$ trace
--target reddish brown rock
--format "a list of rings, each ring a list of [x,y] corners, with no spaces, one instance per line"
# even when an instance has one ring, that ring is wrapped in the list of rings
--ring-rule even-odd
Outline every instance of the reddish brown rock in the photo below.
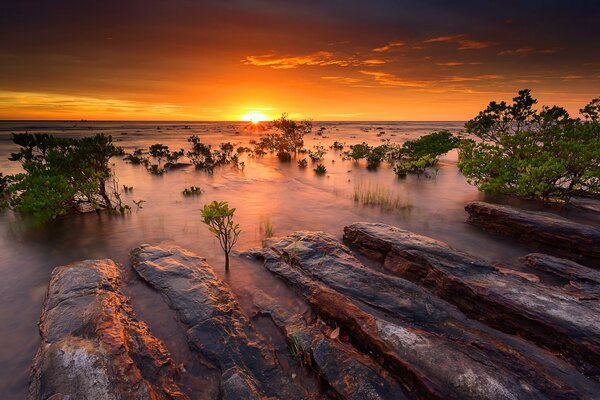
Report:
[[[246,254],[263,260],[264,266],[301,294],[319,316],[331,325],[340,327],[342,335],[346,335],[355,348],[370,356],[400,382],[408,396],[412,398],[501,399],[557,398],[595,398],[600,391],[599,384],[583,376],[571,366],[553,355],[517,337],[505,334],[468,318],[454,306],[434,296],[424,289],[406,280],[366,268],[338,241],[325,233],[297,232],[270,243],[270,248],[250,250]]]
[[[453,249],[443,242],[383,224],[365,223],[356,223],[344,228],[344,238],[360,251],[378,259],[391,274],[411,280],[427,288],[433,293],[456,305],[468,315],[506,332],[520,335],[554,351],[575,365],[579,370],[596,379],[600,379],[600,306],[597,302],[581,301],[579,297],[556,286],[548,285],[501,270],[486,262]]]
[[[253,293],[254,302],[262,315],[268,315],[275,324],[283,333],[287,339],[289,348],[295,358],[305,365],[310,367],[319,377],[322,387],[336,399],[359,400],[367,399],[380,400],[401,400],[407,398],[398,382],[370,356],[362,353],[351,344],[341,340],[346,336],[340,336],[339,331],[327,325],[320,319],[292,313],[280,305],[266,293],[260,291]]]
[[[160,293],[174,311],[185,328],[188,342],[192,350],[211,362],[222,373],[220,385],[225,399],[253,399],[280,398],[289,400],[310,398],[317,395],[308,393],[284,372],[268,342],[259,334],[249,320],[242,312],[230,289],[215,273],[212,268],[204,259],[184,249],[174,246],[166,248],[143,245],[132,252],[132,266],[141,277]]]
[[[112,260],[88,260],[57,268],[53,271],[40,322],[41,344],[33,363],[28,399],[187,399],[175,382],[176,370],[169,355],[162,342],[153,337],[144,323],[136,319],[127,299],[120,291],[120,274],[117,265]]]
[[[468,222],[489,231],[513,237],[521,241],[533,244],[543,248],[547,252],[580,262],[595,268],[600,268],[600,229],[587,225],[577,223],[553,214],[527,211],[505,206],[476,201],[468,204],[465,209],[469,214]]]

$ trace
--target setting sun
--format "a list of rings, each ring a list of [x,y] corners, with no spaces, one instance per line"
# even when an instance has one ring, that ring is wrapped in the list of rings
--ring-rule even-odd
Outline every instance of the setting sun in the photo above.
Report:
[[[254,124],[265,121],[269,119],[266,115],[260,112],[255,111],[251,111],[244,115],[242,118],[243,121],[248,121]]]

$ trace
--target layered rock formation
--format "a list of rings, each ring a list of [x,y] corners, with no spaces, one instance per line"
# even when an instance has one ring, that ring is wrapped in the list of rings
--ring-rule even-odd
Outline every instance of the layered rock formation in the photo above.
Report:
[[[539,246],[546,252],[566,257],[593,267],[600,268],[600,230],[592,226],[577,223],[553,214],[520,210],[512,207],[492,204],[476,201],[468,204],[465,209],[469,214],[468,222],[489,231],[513,237],[519,240]]]
[[[28,399],[187,399],[175,382],[176,370],[164,345],[150,333],[146,325],[136,319],[127,299],[120,291],[120,273],[117,265],[112,260],[88,260],[56,268],[52,274],[40,321],[41,344],[33,363]]]
[[[498,268],[485,261],[453,249],[445,243],[383,224],[369,223],[356,223],[344,228],[344,238],[354,247],[368,255],[377,258],[390,273],[426,287],[433,293],[456,305],[468,315],[506,332],[517,334],[561,355],[578,367],[584,373],[600,379],[600,306],[597,302],[583,301],[572,293],[557,286],[551,286],[510,270]]]
[[[278,276],[305,298],[318,315],[332,326],[336,326],[362,354],[377,363],[400,383],[410,398],[494,398],[594,398],[600,388],[597,382],[587,379],[574,368],[554,355],[514,336],[508,335],[468,318],[454,306],[407,280],[369,269],[357,260],[348,249],[331,236],[323,233],[298,232],[270,243],[270,248],[253,250],[245,254],[261,259],[268,270]]]

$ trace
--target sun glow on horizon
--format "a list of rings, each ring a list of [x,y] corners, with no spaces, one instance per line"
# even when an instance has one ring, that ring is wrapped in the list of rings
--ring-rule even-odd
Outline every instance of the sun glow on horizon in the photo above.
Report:
[[[260,112],[256,111],[251,111],[242,116],[242,120],[250,122],[254,124],[257,124],[261,122],[269,120],[269,118],[264,114]]]

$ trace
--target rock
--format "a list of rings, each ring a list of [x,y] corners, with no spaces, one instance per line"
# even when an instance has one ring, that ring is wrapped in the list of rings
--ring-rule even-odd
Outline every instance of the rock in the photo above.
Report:
[[[117,265],[112,260],[89,260],[55,268],[52,274],[40,321],[41,344],[33,363],[27,399],[187,399],[175,382],[176,369],[163,343],[151,335],[147,326],[136,319],[127,299],[120,291],[120,273]]]
[[[467,204],[465,209],[469,214],[468,222],[489,231],[513,237],[519,240],[543,247],[547,252],[587,264],[592,267],[600,268],[600,230],[592,226],[576,223],[556,215],[545,213],[520,210],[512,207],[492,204],[477,201]]]
[[[600,380],[600,305],[596,302],[581,301],[578,297],[557,287],[526,279],[495,267],[487,262],[455,250],[443,242],[383,224],[367,223],[356,223],[344,228],[344,238],[359,250],[382,261],[385,268],[393,274],[417,283],[427,288],[435,294],[458,306],[465,313],[505,332],[519,335],[555,352],[571,362],[581,371]]]
[[[362,353],[349,343],[344,343],[336,338],[332,338],[334,329],[315,318],[306,318],[302,315],[292,313],[282,307],[272,298],[263,292],[258,291],[253,294],[254,302],[262,315],[268,315],[278,328],[283,332],[287,339],[289,348],[296,352],[295,356],[300,362],[309,366],[314,370],[321,380],[333,393],[332,397],[351,400],[361,400],[365,399],[380,400],[388,399],[401,400],[406,398],[398,382],[374,360],[369,356]]]
[[[565,289],[570,290],[576,293],[588,293],[593,297],[586,300],[600,300],[600,271],[589,268],[570,260],[563,259],[539,253],[533,253],[520,258],[522,262],[529,267],[550,275],[563,284]]]
[[[261,399],[266,398],[303,399],[308,397],[302,388],[291,380],[283,371],[276,358],[272,349],[263,337],[257,333],[249,320],[241,311],[230,289],[217,276],[213,270],[204,259],[179,247],[163,248],[143,245],[132,252],[132,266],[141,277],[160,293],[174,311],[185,328],[188,341],[191,348],[216,366],[221,372],[221,390],[224,395],[232,399]]]
[[[254,249],[244,254],[264,260],[264,266],[298,292],[322,319],[342,329],[340,335],[347,335],[353,346],[371,357],[400,382],[409,397],[424,398],[498,399],[559,398],[594,398],[600,389],[599,384],[584,377],[568,364],[549,353],[519,338],[500,332],[468,318],[454,306],[436,297],[424,289],[406,280],[366,268],[336,239],[324,233],[297,232],[286,237],[273,241],[268,249]]]

